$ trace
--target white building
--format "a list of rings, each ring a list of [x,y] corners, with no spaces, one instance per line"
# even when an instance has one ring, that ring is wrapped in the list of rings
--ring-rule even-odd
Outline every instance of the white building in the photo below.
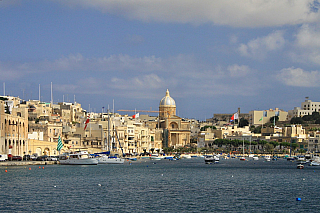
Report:
[[[289,110],[288,113],[288,118],[289,120],[294,117],[302,117],[306,115],[310,115],[314,112],[320,112],[320,102],[312,102],[311,100],[307,99],[305,101],[301,103],[301,107],[296,107],[292,110]]]

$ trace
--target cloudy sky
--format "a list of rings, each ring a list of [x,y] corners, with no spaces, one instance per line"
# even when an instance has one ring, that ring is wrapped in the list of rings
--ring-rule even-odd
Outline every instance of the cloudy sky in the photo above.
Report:
[[[0,5],[0,78],[2,82],[0,94],[18,96],[24,99],[39,99],[39,83],[41,89],[40,100],[50,102],[50,84],[53,83],[53,102],[74,101],[74,97],[87,110],[101,112],[102,108],[112,107],[114,99],[115,109],[158,110],[159,103],[168,88],[176,103],[178,116],[202,120],[212,117],[214,113],[234,113],[239,106],[242,112],[278,108],[288,111],[301,104],[307,95],[312,101],[320,101],[320,29],[319,2],[315,0],[188,0],[61,0],[1,0]]]

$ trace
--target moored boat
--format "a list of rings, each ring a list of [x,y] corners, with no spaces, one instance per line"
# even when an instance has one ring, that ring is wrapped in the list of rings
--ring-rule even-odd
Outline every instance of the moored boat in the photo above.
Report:
[[[204,155],[204,160],[206,164],[220,163],[219,162],[219,156],[215,155],[206,155],[205,157]]]
[[[213,155],[206,155],[205,157],[204,155],[204,160],[206,164],[213,164],[215,162],[214,157]]]
[[[64,154],[59,156],[59,161],[61,165],[97,165],[98,163],[98,159],[91,156],[90,155],[88,152],[89,151],[84,151],[78,150],[80,151],[76,151],[69,154]]]
[[[239,158],[241,162],[242,161],[245,161],[247,159],[243,156]]]
[[[191,159],[191,156],[189,155],[182,155],[182,158],[187,159]]]
[[[263,158],[267,161],[270,161],[271,160],[271,156],[267,155]]]
[[[259,157],[257,156],[253,156],[253,160],[259,160]]]
[[[297,167],[297,169],[303,169],[304,167],[304,165],[302,164],[298,164]]]
[[[122,158],[115,157],[104,155],[97,157],[98,159],[98,164],[122,164],[124,163],[124,159]]]

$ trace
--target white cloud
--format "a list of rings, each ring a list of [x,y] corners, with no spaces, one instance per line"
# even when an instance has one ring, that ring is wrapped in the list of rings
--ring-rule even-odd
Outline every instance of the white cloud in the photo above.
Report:
[[[228,70],[231,77],[243,77],[250,73],[250,68],[248,66],[235,64],[234,65],[228,66],[227,70]]]
[[[301,27],[296,35],[296,44],[298,47],[305,48],[319,48],[320,46],[320,31],[317,26],[306,24],[302,26]]]
[[[317,4],[314,3],[314,0],[301,0],[297,1],[287,0],[216,0],[203,0],[199,1],[189,0],[136,0],[127,1],[101,0],[76,0],[56,0],[63,4],[71,6],[80,6],[86,8],[92,8],[104,12],[123,16],[130,19],[139,20],[147,22],[155,21],[162,22],[187,23],[197,24],[208,23],[213,23],[219,25],[226,25],[240,27],[253,27],[276,26],[291,25],[315,22],[319,20]]]
[[[320,85],[320,72],[318,71],[306,71],[300,68],[296,68],[292,67],[290,68],[286,68],[281,70],[279,74],[276,76],[277,80],[283,83],[288,86],[307,87],[319,87]]]
[[[7,64],[4,66],[0,62],[0,69],[5,73],[13,73],[11,78],[22,78],[26,76],[30,78],[41,75],[51,75],[52,73],[59,78],[59,82],[55,84],[54,90],[66,93],[99,94],[113,93],[120,96],[126,97],[129,93],[141,98],[153,98],[150,91],[155,91],[165,88],[184,88],[182,95],[190,95],[202,91],[207,91],[197,96],[207,96],[207,94],[227,94],[254,95],[261,86],[258,79],[248,66],[235,64],[226,67],[217,65],[213,67],[209,64],[200,61],[189,55],[181,55],[165,58],[161,58],[153,56],[138,57],[134,57],[127,55],[113,55],[108,57],[94,58],[88,58],[84,57],[80,54],[66,56],[53,61],[44,60],[39,62]],[[67,75],[76,77],[70,82],[66,79],[60,78]],[[235,81],[234,78],[241,78],[241,81]]]
[[[301,26],[301,27],[295,36],[295,39],[296,37],[294,48],[295,46],[294,52],[291,52],[291,56],[293,61],[295,61],[303,63],[309,63],[320,64],[320,33],[319,26],[317,25],[312,25],[306,24]]]
[[[121,78],[115,77],[111,79],[111,83],[113,88],[124,89],[133,89],[131,88],[140,89],[154,89],[159,88],[163,85],[166,84],[164,80],[159,77],[158,75],[154,74],[150,74],[148,75],[136,76],[136,77],[128,79]]]
[[[285,44],[284,33],[283,31],[276,31],[264,37],[260,37],[252,40],[250,41],[246,44],[241,44],[238,48],[238,50],[242,56],[249,57],[257,59],[261,59],[265,58],[268,53],[269,52],[278,50],[282,49]]]

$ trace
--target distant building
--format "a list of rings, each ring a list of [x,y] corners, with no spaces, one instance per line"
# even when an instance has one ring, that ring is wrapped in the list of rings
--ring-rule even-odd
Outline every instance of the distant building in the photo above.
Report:
[[[314,112],[320,112],[320,102],[312,102],[311,100],[307,99],[305,101],[301,103],[301,107],[295,107],[293,110],[289,110],[288,113],[288,119],[290,120],[294,117],[302,117],[306,115],[310,115]]]
[[[288,118],[288,112],[275,108],[275,110],[272,109],[260,111],[255,110],[249,112],[249,124],[252,125],[262,125],[267,123],[270,122],[270,118],[275,117],[273,116],[278,116],[279,120],[277,121],[286,121]]]

